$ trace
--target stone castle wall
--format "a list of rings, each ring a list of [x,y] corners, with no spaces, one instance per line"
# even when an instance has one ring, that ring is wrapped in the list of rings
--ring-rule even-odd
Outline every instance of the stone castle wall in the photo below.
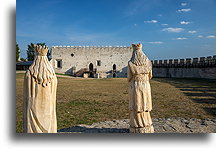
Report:
[[[51,61],[56,73],[62,73],[74,75],[76,73],[83,70],[83,71],[88,72],[90,67],[89,67],[91,63],[92,63],[95,74],[101,74],[101,76],[108,77],[113,77],[114,72],[116,77],[127,77],[127,66],[128,62],[131,57],[133,51],[132,47],[120,46],[121,47],[104,46],[106,47],[92,46],[53,46],[52,49],[52,61]],[[115,63],[116,68],[114,71],[113,67]]]
[[[120,46],[115,47],[109,46],[64,46],[52,46],[52,58],[51,62],[54,68],[56,73],[63,73],[75,76],[89,77],[90,67],[90,63],[92,66],[94,75],[93,77],[103,78],[110,77],[127,77],[127,66],[128,62],[131,57],[133,51],[132,47]],[[201,78],[214,79],[216,78],[215,73],[215,68],[216,56],[211,56],[207,57],[193,58],[180,59],[158,60],[152,60],[153,70],[153,77],[183,78]],[[113,68],[115,64],[116,69]]]
[[[156,60],[152,61],[153,69],[153,77],[162,77],[181,78],[201,78],[214,79],[216,78],[215,71],[216,56],[207,56],[209,57],[192,58],[194,59],[189,58],[185,59],[178,59],[160,60]]]

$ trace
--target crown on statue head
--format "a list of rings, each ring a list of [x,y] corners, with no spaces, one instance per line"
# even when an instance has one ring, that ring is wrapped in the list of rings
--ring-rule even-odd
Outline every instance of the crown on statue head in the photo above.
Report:
[[[36,55],[41,56],[46,56],[48,51],[48,46],[44,45],[45,46],[38,45],[34,45],[36,53]]]
[[[132,44],[133,51],[134,50],[142,50],[142,44],[140,43],[136,44]]]

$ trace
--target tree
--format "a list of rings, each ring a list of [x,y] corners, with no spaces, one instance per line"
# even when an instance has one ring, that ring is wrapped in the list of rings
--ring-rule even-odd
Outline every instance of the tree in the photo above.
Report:
[[[26,59],[22,58],[19,59],[22,61],[26,61]]]
[[[34,45],[32,42],[29,46],[28,44],[27,57],[28,61],[33,61],[34,60],[35,52]],[[35,45],[40,45],[43,46],[47,44],[43,43],[38,43]],[[50,54],[50,52],[48,51],[47,56],[49,60]]]
[[[20,49],[17,43],[16,44],[16,61],[19,61],[20,55]]]
[[[47,55],[48,60],[50,61],[51,59],[50,55],[51,57],[51,50],[52,49],[48,50]]]
[[[34,60],[35,52],[34,45],[32,42],[29,46],[28,44],[27,57],[28,61],[33,61]]]

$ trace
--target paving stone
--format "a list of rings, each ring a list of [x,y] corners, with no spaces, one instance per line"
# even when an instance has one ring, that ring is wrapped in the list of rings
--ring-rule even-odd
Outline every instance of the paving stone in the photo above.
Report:
[[[216,124],[214,119],[202,119],[204,120],[192,118],[171,117],[169,118],[154,118],[152,119],[154,128],[155,129],[155,133],[215,133],[216,131]],[[83,124],[67,128],[61,129],[57,132],[64,133],[129,133],[129,119],[124,119],[120,120],[116,120],[94,123],[91,125],[85,125]]]

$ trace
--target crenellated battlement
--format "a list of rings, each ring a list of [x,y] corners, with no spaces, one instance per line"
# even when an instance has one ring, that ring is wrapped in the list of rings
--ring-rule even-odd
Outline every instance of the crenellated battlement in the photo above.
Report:
[[[128,46],[106,46],[108,45],[104,46],[103,45],[101,46],[65,46],[59,45],[61,46],[52,46],[52,48],[68,48],[79,49],[77,48],[89,49],[90,48],[95,49],[102,48],[100,49],[107,48],[128,48],[132,49],[132,47]]]
[[[216,59],[216,55],[212,56],[204,57],[194,58],[178,59],[161,60],[153,60],[151,61],[153,66],[153,67],[158,68],[196,68],[211,67],[215,67]]]

